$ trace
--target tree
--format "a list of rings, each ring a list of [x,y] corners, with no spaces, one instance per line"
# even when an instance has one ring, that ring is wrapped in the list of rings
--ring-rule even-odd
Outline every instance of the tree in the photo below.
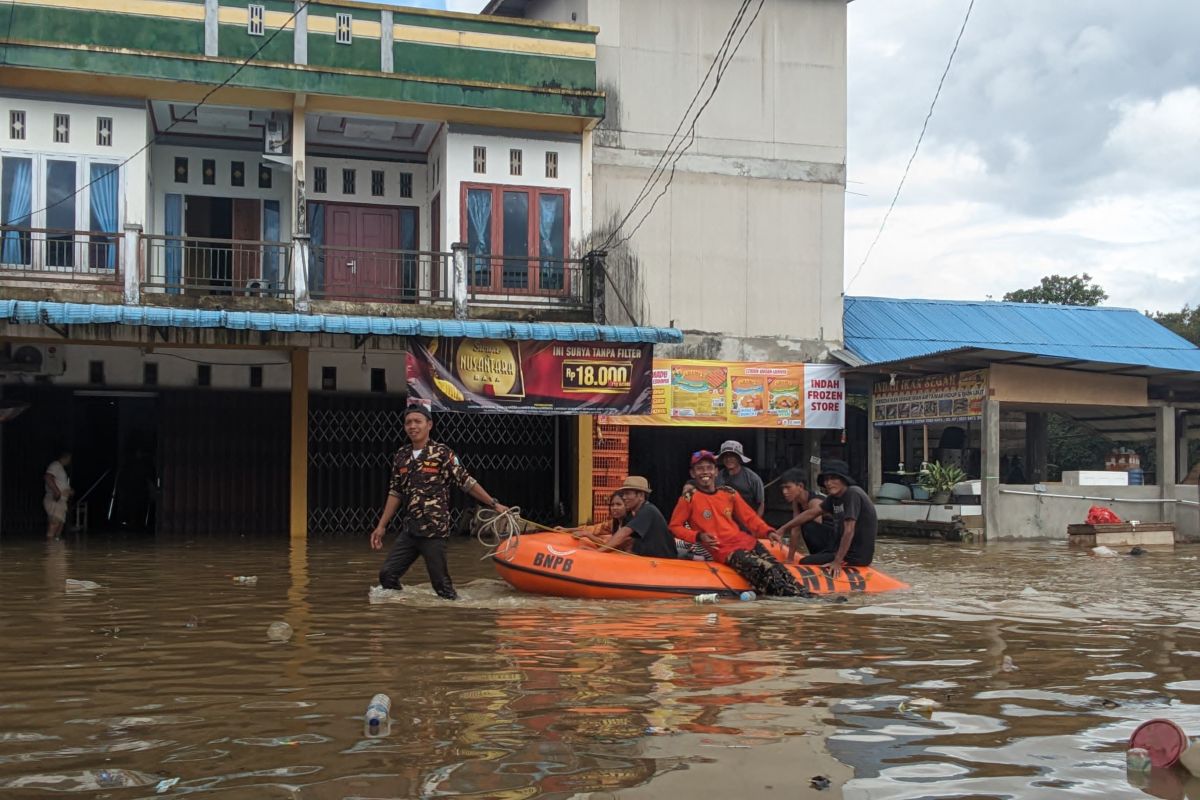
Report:
[[[1038,286],[1006,293],[1003,300],[1010,302],[1071,305],[1078,306],[1095,306],[1108,299],[1107,293],[1098,285],[1093,283],[1090,275],[1085,272],[1081,275],[1063,276],[1057,274],[1043,277]]]
[[[1200,345],[1200,307],[1194,309],[1186,304],[1180,312],[1146,312],[1153,320],[1176,333],[1194,344]]]

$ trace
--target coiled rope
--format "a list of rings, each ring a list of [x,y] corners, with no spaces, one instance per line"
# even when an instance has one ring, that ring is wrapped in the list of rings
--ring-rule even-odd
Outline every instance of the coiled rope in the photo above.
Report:
[[[476,534],[477,540],[487,551],[481,560],[491,557],[502,550],[506,552],[518,546],[520,534],[524,526],[520,516],[520,507],[512,506],[502,513],[491,509],[480,509],[477,514],[480,524]]]

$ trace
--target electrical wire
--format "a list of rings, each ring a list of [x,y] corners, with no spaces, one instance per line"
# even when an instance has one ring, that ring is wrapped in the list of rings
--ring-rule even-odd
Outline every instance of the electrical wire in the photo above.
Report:
[[[169,126],[157,133],[141,147],[111,169],[104,172],[81,186],[73,192],[42,208],[25,215],[32,221],[33,216],[41,214],[77,196],[94,184],[120,171],[134,159],[155,144],[178,124],[195,114],[215,93],[228,85],[282,32],[286,29],[313,0],[303,0],[283,24],[266,37],[256,50],[243,60],[232,73],[219,84],[211,89],[188,111],[171,122]],[[12,226],[16,219],[4,221],[4,226]],[[5,60],[7,60],[7,44],[8,40],[6,36],[6,47]],[[10,32],[11,30],[11,12],[10,14]]]
[[[862,272],[882,234],[890,216],[896,204],[913,163],[918,153],[941,92],[957,51],[971,14],[975,0],[969,0],[964,17],[945,67],[939,81],[912,153],[909,158],[890,204],[883,217],[874,238],[851,280],[846,285],[845,290],[849,290]]]

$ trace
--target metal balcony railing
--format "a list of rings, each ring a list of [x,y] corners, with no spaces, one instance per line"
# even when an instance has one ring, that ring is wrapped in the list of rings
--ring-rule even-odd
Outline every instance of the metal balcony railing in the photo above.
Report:
[[[309,292],[312,299],[367,302],[408,303],[426,304],[449,301],[453,270],[452,253],[396,250],[379,250],[321,245],[310,247],[309,266]]]
[[[79,284],[120,286],[122,282],[122,235],[118,233],[4,226],[0,226],[0,279],[11,279],[58,282]]]
[[[142,286],[143,291],[173,294],[215,294],[287,298],[293,295],[293,283],[291,279],[292,244],[287,242],[236,240],[142,234]]]
[[[535,257],[510,257],[495,255],[467,255],[467,276],[469,299],[473,304],[494,305],[526,305],[573,309],[589,308],[591,303],[591,282],[588,266],[582,260]]]

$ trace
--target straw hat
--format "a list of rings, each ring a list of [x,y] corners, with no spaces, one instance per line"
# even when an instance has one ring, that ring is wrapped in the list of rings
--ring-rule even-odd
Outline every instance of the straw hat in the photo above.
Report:
[[[651,489],[646,478],[639,476],[627,476],[619,490],[634,490],[642,492],[647,495],[651,493]]]

